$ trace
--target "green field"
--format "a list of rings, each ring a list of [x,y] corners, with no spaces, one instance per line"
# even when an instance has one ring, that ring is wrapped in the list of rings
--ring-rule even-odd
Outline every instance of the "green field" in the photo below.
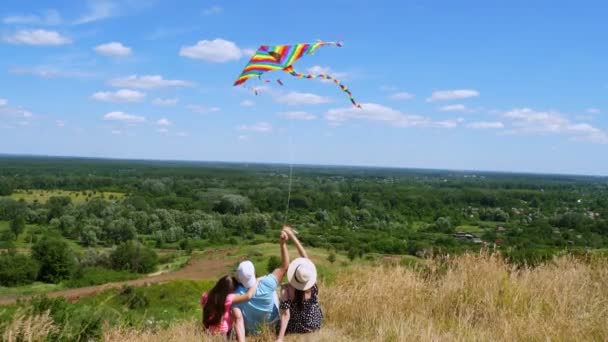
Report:
[[[36,202],[41,203],[46,203],[51,197],[62,196],[70,197],[74,204],[82,204],[94,198],[102,198],[110,201],[123,199],[126,195],[124,193],[116,192],[86,191],[53,190],[17,190],[9,197],[15,200],[22,200],[28,203],[32,203]]]

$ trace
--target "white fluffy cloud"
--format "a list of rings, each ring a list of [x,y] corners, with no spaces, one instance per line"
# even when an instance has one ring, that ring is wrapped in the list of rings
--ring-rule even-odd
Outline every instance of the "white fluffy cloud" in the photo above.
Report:
[[[114,3],[109,1],[103,0],[98,0],[94,1],[90,0],[88,2],[88,12],[82,16],[73,23],[76,25],[85,24],[109,18],[114,16],[117,14],[118,8]]]
[[[465,105],[461,104],[455,104],[453,105],[449,105],[443,106],[439,108],[440,111],[455,112],[463,112],[467,111],[467,109]]]
[[[373,103],[363,103],[361,108],[350,107],[333,109],[328,110],[325,115],[325,119],[331,123],[338,124],[351,120],[360,120],[384,122],[393,126],[401,127],[420,126],[428,125],[432,122],[430,119],[417,115],[406,114],[392,108]]]
[[[245,131],[249,131],[263,133],[267,133],[272,131],[273,130],[273,126],[269,123],[263,122],[259,122],[251,125],[242,125],[237,128],[240,130]]]
[[[203,14],[208,15],[215,15],[219,14],[223,12],[223,8],[217,5],[213,5],[215,6],[212,6],[203,10]]]
[[[316,118],[316,116],[310,113],[303,111],[288,111],[290,112],[285,112],[279,113],[279,116],[286,119],[291,120],[309,121],[317,119]]]
[[[8,100],[0,98],[0,107],[3,107],[7,105],[8,104]]]
[[[168,80],[159,75],[145,75],[141,76],[135,75],[131,75],[123,78],[118,78],[110,80],[110,85],[117,87],[133,88],[142,89],[151,89],[167,87],[188,87],[196,85],[192,82],[181,80]]]
[[[145,117],[133,115],[118,111],[113,111],[115,112],[110,112],[104,115],[103,119],[106,121],[117,121],[125,123],[129,123],[131,124],[144,122],[146,121]]]
[[[8,16],[3,18],[2,23],[9,25],[13,24],[20,25],[49,25],[49,26],[61,24],[62,20],[60,14],[55,10],[46,10],[43,15],[36,15],[32,14],[24,15],[14,15]]]
[[[184,57],[202,60],[215,63],[223,63],[240,59],[244,56],[244,51],[233,42],[218,38],[213,40],[201,40],[192,46],[185,46],[181,48],[179,54]]]
[[[65,122],[62,120],[56,120],[55,122],[57,127],[60,127],[61,128],[65,126]]]
[[[502,122],[496,121],[493,121],[489,122],[473,122],[467,125],[467,127],[475,129],[500,129],[504,128],[504,124]]]
[[[187,108],[192,111],[196,113],[202,114],[212,112],[219,112],[221,108],[217,107],[208,107],[200,105],[188,105]]]
[[[509,120],[513,128],[509,133],[549,134],[563,134],[569,136],[574,140],[582,140],[597,143],[608,144],[608,134],[605,132],[587,123],[574,123],[560,113],[554,112],[541,112],[533,110],[529,108],[521,108],[511,110],[503,115],[505,119]]]
[[[427,98],[427,102],[442,101],[458,99],[464,99],[479,96],[479,92],[475,90],[462,89],[460,90],[448,90],[436,91],[432,93],[431,97]]]
[[[94,49],[97,53],[105,56],[114,57],[125,57],[131,55],[132,51],[130,47],[125,46],[119,42],[109,42],[111,43],[102,44],[95,47]]]
[[[168,126],[172,125],[171,121],[165,118],[160,118],[156,123],[157,125],[162,126]]]
[[[240,105],[244,107],[251,107],[255,106],[255,103],[253,101],[247,100],[245,100],[241,102]]]
[[[587,113],[594,114],[598,114],[602,112],[599,109],[595,108],[589,108],[585,111],[587,111]]]
[[[161,106],[173,106],[178,104],[179,100],[180,99],[174,98],[169,98],[165,99],[161,98],[157,98],[152,101],[152,102],[154,105]]]
[[[390,95],[390,98],[396,100],[409,100],[414,98],[415,97],[413,94],[406,92],[398,92]]]
[[[5,41],[12,44],[18,44],[40,46],[55,46],[68,44],[73,41],[69,38],[64,36],[57,32],[53,31],[49,31],[40,29],[34,30],[21,30],[11,35],[6,35],[4,38]]]
[[[279,103],[284,103],[288,105],[312,105],[323,104],[331,102],[331,99],[326,97],[310,93],[292,92],[282,95],[278,96],[274,99]]]
[[[144,100],[147,94],[141,92],[127,89],[121,89],[115,92],[97,92],[92,95],[92,97],[94,100],[106,102],[124,103],[131,102],[140,102]]]

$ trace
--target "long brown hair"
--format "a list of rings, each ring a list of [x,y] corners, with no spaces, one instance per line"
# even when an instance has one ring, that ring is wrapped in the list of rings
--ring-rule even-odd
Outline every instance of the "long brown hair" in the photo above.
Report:
[[[234,277],[229,276],[225,276],[220,278],[213,288],[207,293],[207,300],[203,308],[203,326],[208,329],[211,326],[219,324],[221,321],[225,312],[225,302],[227,295],[233,293],[238,282]]]

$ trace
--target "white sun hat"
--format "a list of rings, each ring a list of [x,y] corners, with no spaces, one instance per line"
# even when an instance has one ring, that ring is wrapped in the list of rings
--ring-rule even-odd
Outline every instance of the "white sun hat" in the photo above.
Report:
[[[317,271],[315,266],[310,259],[306,258],[297,258],[291,262],[288,268],[287,275],[288,281],[294,288],[298,290],[305,291],[313,287],[316,282],[317,278]]]
[[[237,268],[237,278],[240,283],[247,288],[251,288],[256,284],[255,269],[254,264],[250,261],[247,260],[240,263]]]

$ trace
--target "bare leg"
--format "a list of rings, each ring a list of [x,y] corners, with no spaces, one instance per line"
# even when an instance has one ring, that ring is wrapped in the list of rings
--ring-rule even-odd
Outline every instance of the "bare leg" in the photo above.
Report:
[[[244,342],[246,341],[244,319],[241,310],[238,308],[232,308],[232,312],[233,326],[236,333],[237,339],[238,342]]]

